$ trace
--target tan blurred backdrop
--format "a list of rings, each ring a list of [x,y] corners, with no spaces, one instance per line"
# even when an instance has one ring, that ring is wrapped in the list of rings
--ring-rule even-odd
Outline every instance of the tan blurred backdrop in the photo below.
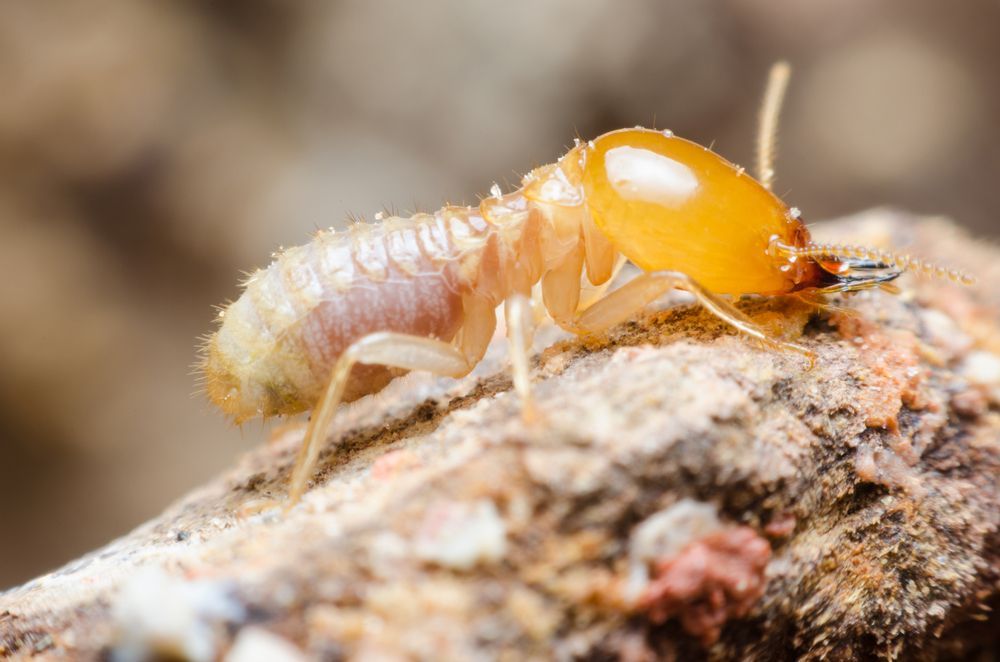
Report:
[[[982,235],[997,236],[1000,187],[1000,4],[995,0],[766,0],[484,1],[359,0],[289,3],[279,0],[164,1],[0,2],[0,587],[20,582],[123,533],[267,437],[261,424],[235,430],[193,392],[194,337],[210,329],[211,305],[236,295],[240,271],[263,265],[275,247],[305,242],[313,228],[342,224],[348,211],[369,216],[380,207],[431,209],[447,200],[472,202],[495,181],[509,185],[532,166],[555,159],[576,134],[587,137],[621,126],[652,123],[714,147],[732,160],[750,165],[756,106],[769,63],[784,56],[796,67],[783,126],[777,190],[814,220],[884,203],[953,216]]]

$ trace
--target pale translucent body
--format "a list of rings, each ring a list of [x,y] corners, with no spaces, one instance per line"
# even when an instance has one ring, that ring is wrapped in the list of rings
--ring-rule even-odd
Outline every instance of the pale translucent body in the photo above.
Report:
[[[660,132],[636,129],[611,133],[572,149],[560,162],[531,171],[518,192],[484,199],[478,207],[447,207],[432,214],[390,218],[378,225],[359,225],[344,233],[322,232],[309,244],[287,250],[268,267],[249,277],[243,295],[224,312],[220,329],[208,339],[204,368],[209,396],[236,419],[292,413],[312,408],[326,387],[336,361],[352,343],[374,332],[388,332],[461,343],[461,329],[477,328],[475,340],[464,339],[473,355],[466,362],[473,366],[485,348],[482,338],[494,325],[492,309],[515,293],[527,294],[540,280],[546,307],[556,322],[578,333],[613,323],[654,292],[683,285],[683,275],[702,293],[768,293],[792,291],[804,273],[790,260],[768,254],[769,241],[776,235],[791,245],[804,241],[805,230],[780,201],[745,174],[706,149]],[[619,252],[646,270],[680,273],[651,281],[649,289],[633,288],[637,299],[607,303],[583,315],[577,310],[583,271],[595,286],[609,280]],[[342,390],[339,400],[348,401],[382,388],[400,370],[378,365],[357,365]]]

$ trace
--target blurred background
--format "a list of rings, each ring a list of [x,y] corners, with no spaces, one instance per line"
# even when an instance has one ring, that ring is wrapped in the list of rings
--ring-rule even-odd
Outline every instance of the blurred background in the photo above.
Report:
[[[305,242],[314,228],[343,224],[348,212],[368,216],[383,206],[427,210],[451,202],[472,202],[495,181],[510,186],[530,167],[556,159],[577,134],[586,138],[623,125],[652,124],[714,147],[735,162],[751,165],[757,107],[768,66],[787,57],[795,67],[782,127],[776,190],[814,221],[882,203],[953,217],[982,237],[1000,234],[1000,3],[996,0],[806,0],[452,1],[360,0],[290,3],[280,0],[152,1],[115,0],[0,2],[0,588],[19,583],[124,533],[267,437],[264,425],[235,429],[198,396],[190,372],[197,336],[211,329],[212,305],[236,296],[240,272],[264,265],[275,247]]]

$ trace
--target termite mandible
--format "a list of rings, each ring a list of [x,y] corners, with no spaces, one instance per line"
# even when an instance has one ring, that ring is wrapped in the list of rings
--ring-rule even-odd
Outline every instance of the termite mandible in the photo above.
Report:
[[[539,282],[545,308],[557,325],[576,334],[598,333],[624,320],[672,288],[685,289],[712,314],[771,349],[796,352],[814,360],[805,346],[772,338],[723,295],[818,295],[880,287],[893,290],[891,283],[907,268],[969,285],[970,277],[902,255],[858,247],[815,244],[797,212],[771,192],[776,124],[790,69],[782,62],[771,70],[759,126],[757,180],[706,148],[663,131],[638,128],[613,131],[574,146],[556,163],[536,168],[523,178],[522,188],[504,195],[497,186],[477,207],[447,206],[434,213],[387,218],[374,225],[357,224],[346,232],[321,231],[310,243],[284,251],[270,266],[249,276],[241,296],[220,313],[221,326],[207,338],[200,366],[209,398],[238,422],[257,416],[288,415],[311,409],[312,416],[291,477],[287,503],[294,504],[302,496],[338,405],[381,390],[395,376],[414,369],[452,377],[465,376],[481,360],[496,328],[496,307],[504,303],[514,385],[527,416],[532,412],[528,350],[533,326],[529,296]],[[633,262],[643,273],[580,310],[581,277],[598,287],[608,284],[621,257]]]

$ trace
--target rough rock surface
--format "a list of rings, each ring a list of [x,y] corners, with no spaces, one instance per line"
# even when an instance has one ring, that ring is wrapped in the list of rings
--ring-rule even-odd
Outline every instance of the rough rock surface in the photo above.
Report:
[[[830,302],[842,310],[811,311],[792,299],[750,300],[740,305],[756,319],[816,350],[819,363],[809,371],[800,357],[760,351],[693,306],[681,305],[642,315],[597,338],[559,340],[537,355],[536,393],[545,420],[531,428],[521,422],[499,342],[474,375],[459,381],[411,375],[341,412],[312,491],[287,514],[268,504],[283,493],[302,428],[287,427],[216,480],[179,500],[154,521],[55,572],[0,595],[0,657],[141,659],[151,654],[246,661],[265,650],[271,659],[761,659],[964,658],[1000,652],[998,600],[1000,508],[1000,251],[965,239],[951,224],[880,210],[825,226],[824,237],[902,247],[978,274],[981,284],[969,289],[905,277],[901,296],[875,291]]]

